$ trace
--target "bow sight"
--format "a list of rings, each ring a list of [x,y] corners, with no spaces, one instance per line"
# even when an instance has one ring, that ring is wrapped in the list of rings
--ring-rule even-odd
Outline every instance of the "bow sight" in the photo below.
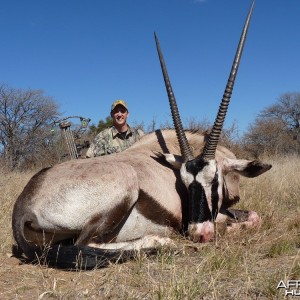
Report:
[[[53,122],[54,124],[59,126],[64,143],[64,147],[67,152],[70,159],[78,159],[81,154],[82,149],[89,147],[89,141],[83,140],[82,136],[86,131],[88,129],[88,125],[91,119],[78,116],[70,116]],[[68,121],[71,119],[80,119],[80,124],[72,123],[74,122]]]

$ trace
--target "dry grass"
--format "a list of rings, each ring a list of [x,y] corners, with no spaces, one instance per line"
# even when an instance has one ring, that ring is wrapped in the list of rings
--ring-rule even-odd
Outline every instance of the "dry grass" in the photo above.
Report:
[[[185,240],[178,236],[174,237],[176,249],[163,249],[155,256],[146,257],[142,254],[133,261],[118,265],[112,265],[108,268],[84,272],[68,272],[32,265],[21,265],[18,260],[9,256],[13,242],[11,227],[11,212],[14,201],[32,174],[26,173],[19,174],[0,171],[0,205],[1,211],[0,226],[1,230],[0,241],[0,299],[283,299],[283,290],[277,290],[278,281],[289,279],[300,279],[300,216],[299,211],[300,205],[300,157],[274,158],[272,170],[257,178],[242,180],[241,191],[242,200],[237,207],[244,209],[253,209],[261,215],[263,223],[260,227],[230,234],[220,237],[217,244],[198,245]]]

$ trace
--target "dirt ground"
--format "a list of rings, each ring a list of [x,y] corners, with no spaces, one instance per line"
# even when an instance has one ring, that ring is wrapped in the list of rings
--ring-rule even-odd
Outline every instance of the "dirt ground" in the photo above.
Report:
[[[0,256],[0,299],[283,299],[284,291],[276,289],[280,280],[285,280],[288,274],[295,271],[293,267],[298,266],[295,276],[300,274],[300,258],[297,251],[293,254],[271,257],[266,257],[254,255],[247,251],[247,244],[236,258],[232,248],[226,250],[230,245],[217,247],[213,245],[195,245],[191,242],[179,240],[177,250],[166,249],[164,253],[159,253],[155,255],[139,257],[132,261],[117,265],[113,264],[106,268],[90,271],[63,271],[38,265],[24,264],[10,253]],[[233,255],[231,262],[227,255]],[[248,255],[249,262],[244,262]]]

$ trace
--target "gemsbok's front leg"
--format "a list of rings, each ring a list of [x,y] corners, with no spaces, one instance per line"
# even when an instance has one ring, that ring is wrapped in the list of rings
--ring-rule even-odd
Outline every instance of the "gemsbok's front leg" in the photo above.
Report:
[[[221,210],[216,220],[217,223],[222,223],[226,225],[226,230],[224,231],[228,232],[237,231],[241,229],[257,227],[261,224],[261,219],[258,214],[254,211],[243,210],[233,209],[229,208],[231,209],[221,209]]]

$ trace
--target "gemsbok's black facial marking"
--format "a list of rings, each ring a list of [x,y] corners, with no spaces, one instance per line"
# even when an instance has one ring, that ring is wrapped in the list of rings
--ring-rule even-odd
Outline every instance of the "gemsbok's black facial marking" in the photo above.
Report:
[[[215,220],[217,216],[218,212],[219,195],[218,190],[219,186],[218,177],[218,172],[216,172],[215,176],[212,183],[211,193],[212,203],[212,219]]]
[[[188,188],[189,194],[189,223],[202,223],[206,221],[211,221],[212,218],[205,193],[203,188],[201,184],[195,180],[190,184]]]
[[[186,164],[186,168],[187,172],[191,173],[194,177],[195,178],[199,172],[203,170],[204,167],[208,165],[208,161],[202,158],[202,157],[198,157],[192,160],[187,162]]]
[[[218,189],[219,185],[218,180],[218,174],[217,171],[212,182],[211,191],[211,200],[212,210],[210,210],[205,192],[203,187],[201,183],[196,180],[196,176],[207,166],[209,165],[209,162],[201,157],[199,157],[186,163],[186,169],[188,173],[192,174],[194,178],[193,182],[189,185],[188,189],[189,193],[189,222],[194,223],[202,223],[202,222],[215,220],[218,213],[218,204],[219,200]]]

